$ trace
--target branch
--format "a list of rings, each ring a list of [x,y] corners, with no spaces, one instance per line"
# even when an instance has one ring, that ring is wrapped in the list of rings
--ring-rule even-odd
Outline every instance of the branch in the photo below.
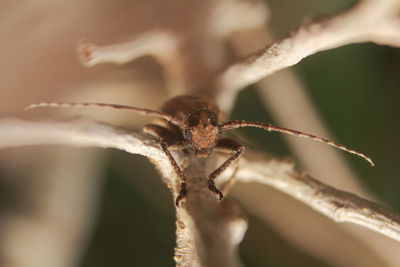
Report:
[[[183,204],[184,209],[177,209],[177,247],[175,250],[175,260],[178,266],[193,266],[193,262],[202,266],[240,266],[237,254],[237,248],[243,237],[247,229],[247,223],[237,204],[231,200],[226,199],[219,204],[216,200],[215,195],[210,192],[207,184],[208,178],[204,170],[204,162],[193,155],[190,159],[190,163],[186,169],[185,175],[189,178],[187,182],[188,193]],[[191,243],[189,247],[193,249],[193,253],[187,253],[187,247],[184,246]]]
[[[290,242],[299,246],[306,252],[335,266],[348,266],[357,263],[363,265],[379,266],[383,265],[400,266],[399,257],[394,253],[400,249],[400,243],[394,241],[365,228],[356,227],[352,224],[337,224],[324,218],[296,200],[267,188],[259,188],[259,184],[255,184],[242,185],[233,192],[235,197],[245,209],[261,218],[265,222],[271,226]],[[289,68],[280,71],[258,82],[256,86],[266,109],[270,111],[279,124],[283,126],[315,133],[320,136],[330,136],[321,123],[319,118],[303,91],[304,87]],[[315,143],[307,142],[284,136],[287,142],[302,163],[302,167],[324,182],[346,191],[354,193],[364,198],[376,201],[365,190],[354,176],[337,151]],[[248,30],[237,32],[229,36],[229,43],[236,55],[242,57],[260,49],[275,40],[265,25]],[[357,257],[358,253],[370,253],[365,258]],[[329,242],[320,243],[321,233]],[[357,243],[361,241],[367,246],[361,248]],[[289,226],[294,219],[296,223],[296,228]],[[348,253],[337,255],[343,251],[343,245]],[[262,208],[257,203],[263,203]],[[254,12],[253,16],[257,16],[257,12]],[[284,212],[280,212],[283,206]],[[275,205],[279,202],[279,206]]]
[[[236,176],[236,180],[244,182],[256,182],[271,186],[278,190],[283,192],[311,207],[318,212],[328,217],[337,222],[349,222],[363,226],[400,242],[400,216],[388,210],[377,204],[359,197],[353,194],[344,191],[338,190],[296,170],[292,163],[269,158],[261,154],[251,153],[247,153],[246,157],[241,159],[239,170]]]
[[[396,0],[363,0],[350,9],[337,15],[320,20],[316,20],[305,23],[287,36],[277,41],[264,49],[241,60],[227,67],[217,78],[217,87],[219,91],[218,102],[225,111],[226,98],[230,99],[233,93],[248,85],[255,83],[269,75],[279,70],[296,64],[304,58],[320,51],[326,50],[353,43],[368,42],[370,41],[379,44],[400,47],[400,41],[400,1]]]
[[[166,73],[167,85],[167,89],[170,90],[170,95],[174,95],[181,94],[186,91],[186,82],[184,78],[183,60],[179,52],[180,45],[180,41],[177,36],[167,31],[154,31],[137,36],[137,38],[128,42],[104,46],[98,46],[91,42],[84,40],[78,45],[78,57],[82,64],[87,67],[92,67],[99,64],[110,63],[122,65],[144,56],[152,56],[162,64]]]
[[[236,249],[243,236],[247,227],[247,223],[235,204],[228,201],[219,206],[215,196],[208,188],[204,162],[190,154],[189,163],[184,170],[187,180],[188,195],[182,203],[182,208],[177,208],[177,234],[178,238],[175,259],[178,266],[239,266]],[[160,146],[158,141],[142,134],[128,132],[124,130],[87,120],[67,122],[30,122],[9,119],[0,121],[0,148],[33,145],[63,145],[83,147],[115,148],[133,154],[138,154],[148,157],[157,167],[162,174],[164,183],[172,190],[174,200],[178,194],[180,182]],[[174,155],[178,162],[182,161],[181,155]]]
[[[337,222],[351,222],[368,228],[400,242],[400,216],[372,202],[363,199],[353,194],[335,189],[297,171],[291,163],[266,157],[265,155],[247,152],[245,157],[241,157],[239,169],[235,176],[238,181],[247,182],[257,182],[271,186],[278,190],[288,194]],[[137,133],[128,133],[120,129],[89,121],[65,122],[28,122],[17,120],[1,120],[0,125],[0,148],[32,145],[64,145],[86,147],[117,148],[132,154],[140,154],[146,156],[158,167],[164,178],[164,182],[173,190],[174,199],[178,194],[179,182],[170,164],[157,141]],[[218,252],[212,260],[220,262],[220,255],[226,256],[231,255],[235,244],[239,238],[233,238],[243,234],[240,229],[245,229],[236,208],[231,205],[229,211],[223,211],[224,205],[218,206],[215,197],[208,189],[204,169],[204,161],[192,155],[188,158],[190,164],[186,164],[185,173],[188,178],[187,188],[189,192],[182,208],[177,208],[178,218],[183,219],[185,227],[179,226],[183,232],[187,226],[194,233],[197,253],[201,247],[199,255],[202,263],[209,261],[208,256]],[[236,231],[226,231],[227,227],[221,225],[227,222]],[[222,242],[231,246],[223,246],[217,249],[211,249]],[[231,258],[226,261],[231,264],[236,261]],[[241,227],[236,227],[238,220]],[[230,175],[228,171],[224,176]]]

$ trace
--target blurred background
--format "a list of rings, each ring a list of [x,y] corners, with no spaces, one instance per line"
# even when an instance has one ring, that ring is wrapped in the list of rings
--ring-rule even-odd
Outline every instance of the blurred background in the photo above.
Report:
[[[24,266],[174,266],[175,221],[173,201],[155,169],[145,158],[111,150],[46,147],[27,147],[0,150],[0,266]],[[86,116],[129,129],[139,130],[148,119],[123,111],[73,109],[69,110],[46,109],[22,113],[24,105],[45,101],[81,101],[115,103],[152,108],[158,108],[167,98],[163,68],[154,58],[144,57],[122,66],[106,64],[87,69],[79,64],[76,54],[76,43],[84,38],[103,45],[127,41],[153,29],[164,28],[176,32],[185,42],[184,53],[197,55],[222,53],[220,62],[230,62],[235,56],[229,40],[208,39],[204,29],[211,1],[148,0],[24,1],[1,0],[0,5],[0,114],[2,118],[16,117],[34,120],[65,120],[79,116]],[[342,166],[332,165],[326,175],[309,167],[280,134],[271,134],[252,129],[236,131],[235,136],[248,147],[293,160],[317,178],[339,188],[365,196],[378,202],[396,212],[400,212],[400,167],[398,160],[400,126],[399,117],[400,50],[372,44],[355,44],[319,53],[307,58],[294,67],[289,74],[315,112],[332,139],[367,154],[375,161],[375,168],[355,156],[339,152]],[[240,254],[245,266],[395,266],[400,262],[397,243],[366,231],[358,233],[358,228],[334,223],[294,200],[262,185],[237,184],[230,197],[237,199],[249,218],[249,229],[240,247]],[[327,1],[313,0],[291,1],[265,0],[270,13],[267,29],[273,40],[296,28],[307,17],[331,14],[349,7],[355,2],[347,0]],[[264,104],[265,97],[258,86],[251,86],[240,93],[230,118],[269,122],[278,125],[303,130],[281,121],[285,114]],[[276,103],[285,111],[299,108],[294,119],[300,125],[307,119],[293,94],[285,94],[283,98],[293,100],[290,105]],[[347,169],[346,179],[335,185],[335,176],[340,176],[339,168]],[[317,167],[329,164],[321,158],[314,162]],[[267,82],[264,89],[273,91],[274,87]],[[207,70],[195,69],[207,78]],[[266,209],[260,211],[255,206]]]

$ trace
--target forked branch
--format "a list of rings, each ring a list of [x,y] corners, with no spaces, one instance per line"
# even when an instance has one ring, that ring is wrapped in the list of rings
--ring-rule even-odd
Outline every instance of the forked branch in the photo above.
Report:
[[[184,171],[188,180],[186,184],[188,191],[186,198],[181,208],[177,208],[177,246],[175,252],[175,259],[178,266],[240,266],[236,250],[247,228],[247,223],[235,204],[228,201],[218,206],[218,201],[208,188],[207,181],[204,171],[204,161],[202,161],[193,156]],[[139,154],[147,157],[154,163],[162,175],[164,183],[170,188],[175,199],[179,192],[180,181],[163,151],[158,141],[146,135],[137,133],[131,133],[124,130],[87,120],[64,122],[29,122],[9,119],[0,121],[0,148],[34,145],[63,145],[81,147],[113,148],[125,151],[131,154]],[[176,159],[182,159],[177,155]]]
[[[338,222],[350,222],[360,225],[387,236],[400,242],[400,216],[372,202],[363,199],[353,194],[338,190],[297,171],[291,163],[248,152],[245,156],[240,159],[236,179],[243,182],[257,182],[271,186],[297,199],[321,213]],[[17,120],[1,120],[0,125],[0,148],[33,145],[64,145],[84,147],[116,148],[132,154],[139,154],[147,157],[154,162],[163,175],[164,181],[172,190],[175,198],[177,196],[178,186],[175,173],[157,141],[138,133],[129,133],[123,130],[90,121],[61,122],[28,122]],[[220,262],[220,255],[232,256],[225,263],[233,264],[237,263],[234,252],[238,241],[237,236],[242,236],[246,228],[245,223],[232,206],[217,208],[217,201],[207,188],[206,179],[201,179],[203,166],[199,159],[193,158],[187,171],[189,175],[188,192],[188,197],[182,208],[177,208],[178,216],[186,216],[188,224],[177,228],[178,236],[186,236],[187,227],[194,232],[194,240],[188,242],[192,247],[186,247],[190,251],[203,247],[198,254],[201,262],[209,261]],[[219,244],[226,244],[226,240],[230,241],[223,252],[219,249],[219,256],[215,255],[215,251],[207,251]],[[227,224],[227,231],[219,236],[214,233],[221,231],[222,224]],[[193,253],[189,255],[180,255],[181,259],[188,260],[192,259]],[[199,237],[211,236],[214,238],[203,240]],[[214,255],[218,258],[208,258],[204,255]],[[213,242],[206,246],[204,242]],[[225,176],[232,175],[228,171]],[[179,251],[186,251],[180,247]]]

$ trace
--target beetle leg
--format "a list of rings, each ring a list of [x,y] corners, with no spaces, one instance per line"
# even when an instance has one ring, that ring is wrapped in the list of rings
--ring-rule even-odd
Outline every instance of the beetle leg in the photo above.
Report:
[[[225,195],[232,187],[235,183],[235,177],[238,171],[239,167],[240,166],[235,166],[232,174],[227,180],[222,183],[220,183],[219,188],[221,192]]]
[[[209,175],[208,185],[210,190],[215,193],[218,194],[220,201],[223,197],[223,193],[215,186],[214,180],[225,170],[236,160],[239,158],[244,151],[244,147],[242,145],[235,141],[231,139],[227,138],[223,138],[218,141],[218,142],[215,148],[214,147],[214,151],[219,152],[228,153],[230,154],[235,153],[230,157],[219,167],[213,172]]]
[[[160,143],[163,150],[174,170],[180,179],[181,180],[180,189],[178,196],[175,202],[176,206],[179,206],[179,202],[184,198],[187,192],[186,185],[185,183],[186,179],[182,171],[173,157],[170,152],[170,148],[172,150],[184,149],[182,143],[178,136],[172,132],[167,128],[158,125],[152,124],[148,124],[144,126],[143,131],[153,136],[160,138]]]

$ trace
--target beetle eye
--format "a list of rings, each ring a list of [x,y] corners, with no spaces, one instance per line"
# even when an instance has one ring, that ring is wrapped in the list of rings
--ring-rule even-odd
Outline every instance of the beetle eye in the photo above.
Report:
[[[210,121],[213,126],[218,126],[218,122],[216,118],[214,117],[216,116],[211,116]]]
[[[189,127],[193,127],[199,124],[199,120],[198,116],[193,116],[193,115],[188,118],[188,123]]]

